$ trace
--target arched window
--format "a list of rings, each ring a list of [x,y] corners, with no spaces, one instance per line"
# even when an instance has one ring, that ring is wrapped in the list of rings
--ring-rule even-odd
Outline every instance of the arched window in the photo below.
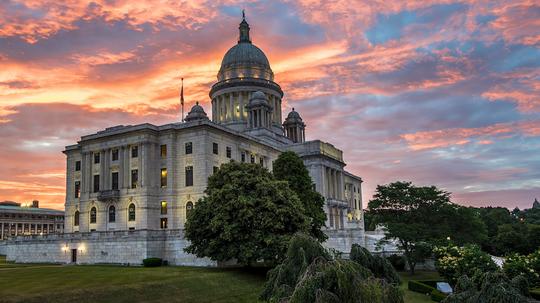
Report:
[[[129,205],[128,210],[128,221],[135,221],[136,217],[135,209],[135,205],[133,203]]]
[[[95,207],[92,207],[90,213],[90,223],[96,223],[97,219],[96,220],[97,215],[97,211]]]
[[[192,202],[190,201],[189,200],[186,204],[186,220],[187,218],[188,217],[190,212],[192,211],[194,206]]]
[[[114,223],[115,222],[116,214],[115,208],[114,206],[110,206],[109,209],[109,221],[110,223]]]
[[[77,211],[79,210],[75,211],[74,216],[74,226],[79,226],[79,211]]]

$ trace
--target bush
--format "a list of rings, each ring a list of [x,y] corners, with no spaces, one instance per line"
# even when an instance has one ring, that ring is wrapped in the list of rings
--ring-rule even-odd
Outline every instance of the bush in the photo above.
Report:
[[[430,295],[431,300],[436,302],[440,302],[445,299],[448,295],[439,291],[436,289],[431,292],[431,297]]]
[[[435,248],[434,252],[436,259],[435,265],[439,274],[447,280],[451,285],[455,285],[459,277],[465,275],[472,277],[476,271],[487,272],[495,272],[498,268],[489,255],[481,250],[477,245],[467,245],[463,247],[452,246],[440,247]]]
[[[143,259],[143,266],[146,267],[158,267],[162,265],[163,263],[162,259],[160,258],[145,258],[147,259]]]
[[[536,289],[533,289],[529,291],[530,296],[535,299],[538,300],[540,300],[540,288]]]
[[[414,280],[410,280],[408,283],[408,289],[412,291],[424,294],[430,294],[433,290],[437,290],[435,288],[431,286],[426,284],[419,281]]]
[[[513,278],[519,276],[524,276],[530,285],[535,286],[540,286],[540,250],[526,256],[515,254],[513,254],[506,258],[505,262],[503,266],[503,270],[508,277]]]
[[[399,276],[390,262],[385,258],[377,255],[373,255],[365,248],[357,244],[353,244],[350,254],[350,260],[354,261],[364,267],[370,270],[375,276],[375,277],[385,279],[388,283],[400,285],[400,280]]]
[[[397,271],[403,271],[405,268],[405,261],[404,257],[400,255],[393,254],[388,257],[387,258],[387,259]]]

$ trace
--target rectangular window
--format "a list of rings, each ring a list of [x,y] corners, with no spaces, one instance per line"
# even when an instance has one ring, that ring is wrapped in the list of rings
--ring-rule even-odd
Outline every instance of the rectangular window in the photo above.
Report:
[[[131,188],[134,189],[138,187],[138,170],[136,169],[132,170],[131,171]]]
[[[94,164],[99,164],[100,162],[100,153],[98,152],[99,153],[94,153]]]
[[[161,201],[161,215],[166,215],[167,213],[167,202],[165,201]]]
[[[80,194],[80,186],[81,182],[79,181],[75,181],[75,190],[74,195],[75,193],[75,198],[79,198]]]
[[[99,192],[100,188],[100,175],[94,175],[93,178],[93,191],[94,193]]]
[[[232,156],[232,151],[231,147],[226,147],[226,156],[227,158],[231,158]]]
[[[215,143],[214,141],[213,146],[213,153],[217,155],[219,154],[219,148],[218,143]]]
[[[245,152],[242,152],[241,155],[241,161],[243,164],[246,160],[246,156]]]
[[[138,156],[138,146],[132,146],[131,151],[131,157],[133,158],[137,158]]]
[[[81,169],[81,161],[76,161],[75,164],[75,171],[80,171]]]
[[[192,142],[186,142],[185,145],[185,154],[192,154]]]
[[[112,172],[111,177],[112,184],[111,185],[111,189],[114,190],[118,190],[119,186],[119,173],[117,172]]]
[[[189,186],[193,186],[193,167],[191,166],[187,166],[185,169],[185,183],[186,187]]]
[[[167,145],[161,145],[160,148],[160,152],[161,158],[166,158],[167,156]]]
[[[160,218],[160,225],[161,229],[167,229],[167,224],[168,222],[167,218]]]
[[[162,188],[167,186],[167,168],[162,168],[161,171],[161,186]]]
[[[219,167],[215,166],[213,168],[213,174],[215,174],[219,169]]]
[[[119,151],[118,149],[114,149],[111,151],[111,155],[112,161],[118,161],[119,157]]]
[[[263,166],[264,166],[264,158],[262,157],[260,157],[259,160],[260,165]]]
[[[255,156],[253,155],[250,156],[250,161],[251,163],[255,163]]]

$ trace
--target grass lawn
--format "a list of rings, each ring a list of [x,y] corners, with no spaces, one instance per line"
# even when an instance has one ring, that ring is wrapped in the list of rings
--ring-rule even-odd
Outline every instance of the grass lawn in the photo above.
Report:
[[[429,296],[415,292],[409,291],[407,287],[409,280],[422,280],[439,279],[440,277],[437,272],[418,271],[412,276],[407,272],[398,272],[402,280],[401,288],[404,292],[404,299],[405,303],[433,303]]]
[[[258,272],[250,273],[232,269],[199,268],[189,267],[162,267],[152,268],[108,266],[67,266],[45,267],[36,265],[28,267],[0,268],[0,302],[16,302],[20,301],[29,302],[256,302],[265,278],[264,273]]]

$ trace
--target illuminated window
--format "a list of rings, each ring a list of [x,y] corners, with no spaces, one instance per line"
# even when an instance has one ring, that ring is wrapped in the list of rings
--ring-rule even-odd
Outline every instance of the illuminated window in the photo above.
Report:
[[[133,189],[137,188],[138,182],[138,170],[136,169],[132,170],[131,171],[131,188]]]
[[[74,226],[79,226],[79,217],[80,215],[79,211],[75,211],[74,216]]]
[[[245,152],[242,152],[241,155],[241,162],[243,162],[243,164],[246,160],[246,158],[245,160],[246,156]]]
[[[190,201],[189,200],[186,204],[186,220],[193,209],[193,205],[194,206],[192,202]]]
[[[167,168],[162,168],[161,171],[161,186],[162,188],[167,186]]]
[[[100,175],[94,175],[93,178],[93,191],[94,193],[99,192],[100,188]]]
[[[192,154],[192,142],[186,142],[185,145],[185,154]]]
[[[231,158],[232,156],[232,151],[231,147],[226,147],[226,156],[227,158]]]
[[[90,213],[90,221],[91,225],[92,223],[96,223],[97,219],[97,211],[95,207],[92,207]]]
[[[119,157],[119,151],[118,149],[114,149],[111,151],[111,155],[112,161],[118,161]]]
[[[161,144],[160,149],[161,158],[166,158],[167,156],[167,145],[162,145]]]
[[[168,221],[167,218],[160,218],[160,228],[163,229],[167,229],[167,225]]]
[[[191,166],[187,166],[185,169],[185,186],[193,186],[193,167]]]
[[[109,221],[110,223],[114,223],[115,222],[116,214],[115,208],[114,206],[110,206],[109,209]]]
[[[167,202],[165,201],[161,201],[161,215],[166,215],[167,213]]]
[[[128,210],[128,221],[135,221],[136,217],[135,209],[135,205],[133,203],[129,205]]]
[[[79,181],[75,181],[75,193],[74,191],[75,198],[79,198],[80,194],[80,186],[81,182]]]
[[[94,164],[96,164],[100,163],[100,153],[98,152],[96,153],[94,153]]]
[[[215,143],[214,141],[213,146],[213,153],[217,155],[219,154],[219,148],[218,143]]]
[[[119,173],[117,172],[112,172],[111,177],[111,186],[112,190],[118,190],[119,184]]]
[[[255,156],[253,155],[250,156],[250,161],[251,163],[255,163]]]
[[[131,151],[131,157],[133,158],[137,158],[138,156],[138,146],[132,146]]]
[[[81,169],[81,161],[76,161],[75,164],[75,171],[80,171]]]

